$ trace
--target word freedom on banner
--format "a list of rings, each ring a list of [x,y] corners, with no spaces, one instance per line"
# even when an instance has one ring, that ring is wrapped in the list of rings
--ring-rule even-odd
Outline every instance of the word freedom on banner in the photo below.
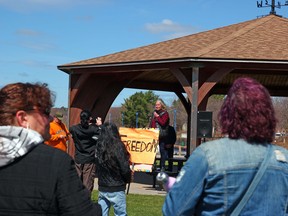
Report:
[[[126,147],[131,156],[130,160],[134,164],[135,170],[140,169],[139,171],[150,171],[151,166],[154,162],[157,150],[158,144],[159,130],[150,128],[151,129],[132,128],[128,128],[120,127],[119,130],[120,136],[121,134],[121,139]]]

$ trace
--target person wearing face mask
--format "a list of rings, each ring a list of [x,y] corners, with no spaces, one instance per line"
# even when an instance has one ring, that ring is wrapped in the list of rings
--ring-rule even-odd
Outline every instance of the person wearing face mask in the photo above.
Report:
[[[0,191],[0,215],[19,215],[23,216],[34,215],[85,215],[89,216],[102,214],[101,207],[91,201],[88,190],[84,186],[80,180],[75,169],[74,161],[69,155],[60,150],[44,144],[44,141],[50,140],[49,126],[52,119],[50,115],[50,110],[53,104],[55,98],[53,93],[49,89],[46,84],[36,83],[19,83],[6,84],[0,91],[0,180],[1,184]]]

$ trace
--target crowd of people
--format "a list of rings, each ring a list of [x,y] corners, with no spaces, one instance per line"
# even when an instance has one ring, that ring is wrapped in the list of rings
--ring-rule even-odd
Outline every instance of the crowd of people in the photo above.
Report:
[[[0,215],[101,215],[108,216],[110,208],[113,207],[115,215],[127,215],[126,196],[126,186],[130,183],[132,175],[130,156],[121,139],[118,127],[113,123],[107,122],[103,123],[100,117],[93,119],[90,110],[82,110],[79,116],[80,120],[79,124],[73,125],[68,129],[62,121],[63,113],[49,114],[56,98],[46,84],[38,83],[13,83],[4,86],[0,91]],[[224,138],[203,143],[194,150],[183,167],[167,193],[162,210],[164,216],[187,215],[288,215],[288,150],[272,144],[275,132],[276,122],[275,113],[270,95],[266,88],[257,81],[250,78],[240,78],[235,80],[226,97],[219,113],[219,120]],[[161,158],[159,170],[163,172],[167,170],[165,164],[167,160],[173,156],[173,144],[169,138],[169,115],[162,100],[156,100],[149,127],[159,129],[159,145]],[[98,186],[99,194],[97,202],[93,202],[91,199],[96,173],[98,178]],[[67,152],[67,144],[70,137],[75,147],[75,154],[72,158]]]

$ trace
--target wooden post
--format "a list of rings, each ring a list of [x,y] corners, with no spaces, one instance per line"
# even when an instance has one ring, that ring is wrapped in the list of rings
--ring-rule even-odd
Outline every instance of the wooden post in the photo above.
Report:
[[[191,124],[190,131],[190,144],[189,155],[191,154],[196,147],[197,145],[197,122],[198,104],[198,94],[199,76],[199,67],[193,67],[192,70],[192,94],[191,109],[191,113],[190,126]]]

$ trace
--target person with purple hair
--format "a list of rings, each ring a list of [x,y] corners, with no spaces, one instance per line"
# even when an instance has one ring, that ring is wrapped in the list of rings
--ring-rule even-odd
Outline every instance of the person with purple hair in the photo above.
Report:
[[[288,153],[287,149],[271,144],[274,137],[276,125],[275,113],[270,95],[265,87],[255,80],[251,78],[238,78],[234,82],[227,95],[219,113],[219,119],[222,131],[225,137],[217,140],[206,142],[197,147],[181,170],[174,184],[167,195],[162,209],[163,215],[254,215],[288,215]]]

